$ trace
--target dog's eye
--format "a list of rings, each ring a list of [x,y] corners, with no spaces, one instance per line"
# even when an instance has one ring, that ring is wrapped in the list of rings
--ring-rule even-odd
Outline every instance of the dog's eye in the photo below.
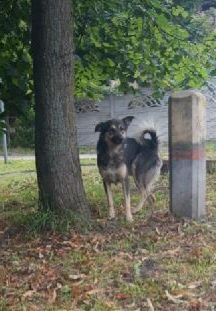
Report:
[[[109,133],[112,134],[116,133],[115,132],[115,131],[112,127],[110,130],[109,128]]]
[[[121,132],[124,132],[125,130],[121,125],[119,128]]]

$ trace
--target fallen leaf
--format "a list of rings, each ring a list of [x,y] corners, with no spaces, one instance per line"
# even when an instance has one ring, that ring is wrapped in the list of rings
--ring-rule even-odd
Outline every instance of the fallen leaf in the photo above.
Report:
[[[128,298],[130,296],[128,294],[120,293],[119,293],[115,295],[115,298],[119,300],[123,300]]]
[[[211,286],[212,284],[213,289],[214,288],[216,287],[216,280],[212,281]]]
[[[98,240],[94,246],[93,245],[93,249],[96,253],[100,252],[98,248],[99,244]]]
[[[189,307],[189,311],[202,311],[204,306],[201,298],[197,299],[195,299],[191,301],[190,300]]]
[[[103,289],[95,288],[97,289],[93,289],[86,292],[87,295],[93,295],[103,291]]]
[[[50,294],[48,300],[49,304],[54,304],[56,300],[57,296],[57,293],[55,288],[51,293],[51,296]]]
[[[191,283],[188,285],[188,289],[193,289],[197,288],[201,286],[201,282],[198,281],[196,282]]]
[[[75,280],[73,281],[79,280],[85,278],[86,275],[84,274],[71,274],[68,276],[70,280]]]
[[[173,295],[177,298],[186,298],[184,299],[190,298],[195,296],[195,294],[190,291],[189,291],[185,289],[178,289],[173,291]]]
[[[155,229],[156,233],[160,236],[161,234],[157,226]]]
[[[201,257],[203,253],[203,249],[200,247],[195,247],[195,249],[194,247],[190,253],[190,256],[194,257],[199,258]]]
[[[176,304],[180,304],[184,302],[185,301],[180,300],[179,298],[183,296],[179,295],[181,296],[175,296],[171,295],[166,289],[165,293],[168,299],[169,300]]]
[[[30,298],[31,298],[36,291],[34,290],[29,290],[25,292],[22,296],[23,299]]]
[[[180,251],[180,247],[176,247],[178,248],[168,250],[164,252],[164,255],[167,255],[172,257],[173,256],[179,255],[178,254]]]
[[[62,288],[62,284],[58,282],[57,285],[57,289],[61,289]]]
[[[150,311],[154,311],[155,310],[151,301],[150,298],[147,298],[147,303],[149,307],[149,309]]]
[[[39,255],[39,259],[43,259],[44,257],[44,256],[40,251],[38,257]]]
[[[40,311],[40,307],[36,306],[38,305],[31,304],[28,308],[28,311]]]

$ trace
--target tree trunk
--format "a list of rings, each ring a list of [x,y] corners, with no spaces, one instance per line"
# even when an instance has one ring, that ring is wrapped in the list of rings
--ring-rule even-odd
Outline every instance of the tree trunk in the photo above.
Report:
[[[39,192],[39,197],[40,203],[43,208],[50,208],[54,210],[66,210],[71,209],[86,215],[89,213],[82,181],[77,142],[77,136],[75,122],[75,112],[73,100],[73,52],[72,13],[71,0],[32,0],[32,34],[33,66],[35,97],[36,120],[35,141],[36,164]]]

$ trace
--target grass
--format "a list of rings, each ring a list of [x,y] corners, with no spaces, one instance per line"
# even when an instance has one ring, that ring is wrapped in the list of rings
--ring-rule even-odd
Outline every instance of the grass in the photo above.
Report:
[[[34,149],[30,148],[16,147],[8,147],[8,155],[22,156],[23,155],[34,155]],[[3,154],[2,145],[0,148],[0,154]]]
[[[82,168],[83,178],[93,217],[92,221],[86,230],[77,230],[80,226],[85,227],[86,223],[70,215],[61,218],[48,211],[41,213],[37,212],[37,191],[35,169],[33,161],[11,161],[7,166],[0,162],[0,233],[1,252],[0,279],[0,311],[38,310],[51,311],[75,310],[86,311],[153,310],[171,311],[214,310],[216,306],[216,273],[216,193],[216,174],[208,174],[207,179],[207,204],[208,214],[205,222],[197,222],[184,219],[175,219],[168,211],[168,180],[167,176],[161,176],[160,183],[165,189],[156,193],[156,203],[154,207],[148,204],[136,217],[133,224],[126,224],[124,216],[123,200],[120,187],[114,187],[117,216],[116,221],[107,221],[106,199],[100,178],[94,163],[84,160]],[[132,201],[134,205],[139,198],[132,183]]]
[[[10,161],[6,164],[5,165],[2,159],[0,162],[0,176],[7,174],[16,173],[20,174],[21,173],[25,171],[35,171],[35,162],[31,160],[19,160],[13,161],[15,160]]]
[[[8,148],[8,154],[11,155],[21,156],[26,155],[34,155],[34,150],[29,148],[24,148],[19,147],[15,148]],[[210,140],[206,142],[206,153],[207,159],[212,160],[214,160],[216,156],[216,141],[214,140]],[[95,154],[96,150],[96,147],[94,146],[80,146],[79,149],[80,154]],[[167,159],[168,157],[168,145],[165,143],[161,143],[161,153],[164,159]],[[0,146],[0,155],[3,154],[2,148]]]
[[[16,147],[8,147],[8,154],[11,155],[19,156],[28,155],[34,155],[34,149],[30,148]],[[80,146],[79,148],[79,152],[82,154],[89,153],[95,153],[95,147],[93,146]],[[1,146],[0,148],[0,154],[4,153],[3,152],[3,150]]]

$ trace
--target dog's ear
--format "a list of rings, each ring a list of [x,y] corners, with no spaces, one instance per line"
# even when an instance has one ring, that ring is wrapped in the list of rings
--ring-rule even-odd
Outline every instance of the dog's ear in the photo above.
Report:
[[[122,120],[126,127],[127,129],[128,127],[134,118],[134,116],[128,116],[122,119]]]
[[[98,123],[95,127],[95,132],[102,132],[104,128],[105,123],[103,122]]]

